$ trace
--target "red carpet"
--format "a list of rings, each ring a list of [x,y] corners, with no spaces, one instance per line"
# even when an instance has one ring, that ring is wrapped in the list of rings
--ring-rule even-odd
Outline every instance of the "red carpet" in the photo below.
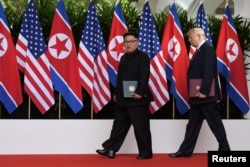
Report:
[[[136,154],[117,154],[115,159],[110,159],[106,157],[100,156],[96,154],[79,154],[75,155],[69,154],[71,155],[57,155],[0,155],[0,166],[3,167],[207,167],[207,154],[195,154],[188,158],[172,158],[165,154],[154,154],[153,159],[145,160],[136,160]]]

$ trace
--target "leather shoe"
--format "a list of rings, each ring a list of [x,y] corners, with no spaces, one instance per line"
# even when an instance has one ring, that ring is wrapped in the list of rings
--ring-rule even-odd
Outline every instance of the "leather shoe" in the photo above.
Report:
[[[139,160],[148,159],[152,159],[153,156],[151,155],[147,156],[139,156],[135,159]]]
[[[113,159],[114,157],[115,159],[115,151],[111,150],[110,149],[107,153],[107,155],[108,157]]]
[[[180,151],[175,152],[177,153],[170,153],[169,156],[174,157],[189,157],[192,155],[190,154],[184,153]]]
[[[110,158],[115,158],[115,151],[111,150],[101,149],[97,149],[96,152],[101,155],[106,156],[108,156]]]

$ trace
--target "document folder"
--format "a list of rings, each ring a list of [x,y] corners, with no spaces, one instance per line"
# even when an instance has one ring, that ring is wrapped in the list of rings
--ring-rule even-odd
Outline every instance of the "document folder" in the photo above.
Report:
[[[132,96],[130,95],[133,94],[135,91],[137,87],[137,81],[123,81],[123,91],[124,97],[134,97]]]
[[[197,97],[197,93],[199,92],[202,82],[202,79],[189,79],[189,97]],[[215,82],[213,78],[209,94],[208,96],[214,96],[215,94],[215,85],[214,81]]]

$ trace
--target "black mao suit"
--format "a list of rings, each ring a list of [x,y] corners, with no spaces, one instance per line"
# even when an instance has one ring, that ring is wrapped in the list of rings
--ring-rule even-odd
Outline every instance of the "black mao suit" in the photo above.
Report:
[[[136,140],[139,152],[139,156],[152,156],[152,146],[151,137],[149,115],[150,117],[149,105],[152,100],[152,96],[148,88],[148,84],[150,72],[150,60],[148,56],[143,52],[137,50],[132,53],[128,53],[122,56],[118,69],[117,80],[117,85],[115,93],[117,100],[115,115],[114,120],[113,126],[111,132],[110,138],[103,143],[103,148],[106,150],[113,150],[116,152],[120,149],[130,128],[132,123]],[[138,81],[138,86],[134,92],[144,97],[140,100],[136,100],[132,98],[124,98],[123,93],[123,81]]]
[[[229,151],[230,149],[227,139],[225,130],[219,114],[216,108],[216,102],[220,100],[221,96],[219,88],[217,73],[217,63],[216,54],[213,47],[211,47],[208,43],[204,42],[198,49],[198,50],[191,60],[189,66],[187,74],[188,80],[193,79],[202,78],[202,84],[200,88],[200,92],[208,96],[204,100],[203,99],[196,97],[189,98],[190,102],[191,109],[189,113],[189,121],[186,128],[186,132],[184,140],[180,146],[179,151],[189,155],[193,153],[198,136],[204,119],[206,120],[212,132],[216,138],[219,144],[219,151]],[[213,78],[215,81],[215,96],[208,97],[211,85]]]

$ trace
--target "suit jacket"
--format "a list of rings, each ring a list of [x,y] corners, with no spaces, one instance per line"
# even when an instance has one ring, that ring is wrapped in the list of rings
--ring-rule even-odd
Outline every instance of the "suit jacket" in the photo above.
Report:
[[[129,106],[148,105],[153,98],[151,93],[148,87],[148,84],[150,72],[150,59],[148,55],[141,51],[137,50],[132,53],[127,53],[122,56],[118,69],[117,78],[117,85],[116,89],[115,94],[117,97],[117,106],[122,106],[124,107]],[[141,100],[136,100],[132,98],[124,98],[123,91],[123,81],[138,81],[138,84],[136,89],[135,92],[143,97]]]
[[[201,78],[202,80],[202,84],[200,88],[200,92],[206,95],[208,95],[210,91],[212,80],[215,79],[215,96],[211,97],[208,97],[204,99],[200,99],[197,97],[193,97],[189,99],[191,104],[206,103],[220,100],[221,99],[221,95],[218,81],[217,70],[217,60],[216,53],[213,47],[211,46],[206,42],[200,46],[200,47],[196,53],[191,60],[188,69],[187,74],[188,80],[191,79],[196,79]]]

